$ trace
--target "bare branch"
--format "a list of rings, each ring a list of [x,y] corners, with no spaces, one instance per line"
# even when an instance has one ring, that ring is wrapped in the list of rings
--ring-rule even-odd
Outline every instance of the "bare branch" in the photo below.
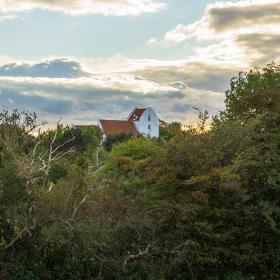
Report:
[[[139,252],[136,254],[130,254],[125,260],[123,265],[124,265],[125,268],[128,262],[129,261],[135,259],[140,258],[148,254],[149,254],[149,249],[151,245],[152,244],[148,244],[145,250],[143,251],[142,252],[139,248]]]
[[[5,246],[5,250],[6,250],[12,246],[13,246],[16,241],[17,243],[17,240],[21,238],[25,232],[29,232],[28,233],[31,237],[31,233],[27,226],[11,241],[8,245]]]
[[[84,203],[88,197],[88,194],[86,194],[83,199],[79,202],[78,206],[74,207],[74,209],[70,220],[74,220],[75,216],[77,212]]]

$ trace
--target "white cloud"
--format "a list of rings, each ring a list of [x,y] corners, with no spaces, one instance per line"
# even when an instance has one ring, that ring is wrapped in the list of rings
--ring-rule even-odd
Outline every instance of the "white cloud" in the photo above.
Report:
[[[158,42],[158,41],[156,37],[154,37],[150,39],[145,43],[148,45],[152,45]]]
[[[280,25],[279,18],[280,0],[245,0],[232,2],[219,2],[208,6],[201,19],[189,25],[180,24],[172,30],[166,33],[162,41],[155,37],[151,38],[146,44],[159,46],[163,44],[168,47],[190,41],[195,41],[195,48],[192,55],[182,59],[169,61],[152,59],[127,59],[118,54],[108,59],[94,59],[69,57],[65,60],[58,57],[52,57],[42,61],[24,62],[16,61],[7,57],[0,57],[0,104],[9,108],[17,107],[37,111],[49,120],[56,119],[62,114],[68,123],[82,122],[95,122],[101,117],[123,118],[134,106],[154,106],[164,120],[179,120],[188,121],[193,118],[192,106],[208,109],[211,113],[215,113],[223,108],[224,100],[224,92],[229,86],[230,78],[243,70],[247,70],[251,65],[268,62],[278,57],[280,50]],[[127,0],[83,0],[79,1],[65,0],[50,1],[44,0],[0,0],[0,10],[7,12],[17,12],[37,8],[48,9],[71,14],[87,14],[134,15],[163,9],[165,5],[158,1],[150,0],[141,0],[137,1]]]
[[[13,68],[4,64],[0,69],[9,68],[9,75],[0,76],[0,103],[2,108],[16,108],[37,111],[39,115],[50,120],[56,120],[60,116],[64,116],[64,121],[68,123],[82,122],[95,122],[100,118],[112,117],[119,118],[125,117],[134,106],[152,106],[157,110],[162,118],[168,121],[174,120],[191,121],[194,117],[191,106],[196,106],[214,113],[223,108],[224,94],[203,85],[194,79],[189,81],[193,86],[189,85],[180,78],[190,75],[177,65],[184,65],[183,61],[174,62],[150,60],[136,61],[128,60],[118,57],[117,61],[122,61],[122,67],[117,70],[116,63],[113,58],[108,64],[115,65],[106,73],[97,72],[89,65],[90,72],[81,71],[79,76],[72,77],[73,64],[79,69],[80,61],[61,59],[49,60],[48,65],[58,65],[64,69],[65,77],[58,76],[56,67],[51,68],[54,73],[42,72],[42,67],[46,62],[12,64]],[[153,75],[146,75],[149,71],[153,71]],[[185,66],[188,70],[192,65]],[[207,70],[202,74],[206,76]],[[20,73],[18,66],[25,66],[20,68]],[[203,83],[208,84],[207,79]],[[165,75],[173,78],[166,78]],[[39,71],[39,76],[35,70]]]
[[[181,43],[191,38],[200,39],[213,39],[230,38],[235,35],[252,33],[253,32],[260,32],[264,30],[264,26],[268,27],[271,32],[271,28],[276,31],[279,30],[280,23],[279,19],[280,9],[280,0],[242,0],[235,2],[217,2],[213,4],[209,4],[206,8],[204,13],[201,19],[191,24],[187,25],[179,24],[174,29],[167,32],[162,41],[168,44],[174,44]]]
[[[166,33],[162,41],[167,45],[171,45],[181,43],[189,39],[194,38],[208,38],[210,37],[212,33],[209,29],[207,25],[207,23],[203,18],[202,20],[194,22],[194,23],[187,25],[180,24],[178,25],[172,30]]]
[[[195,40],[196,45],[200,45],[204,47],[194,47],[195,59],[202,60],[206,62],[219,64],[223,63],[232,64],[237,64],[248,67],[260,63],[265,63],[271,60],[276,60],[279,56],[280,15],[280,0],[243,0],[232,2],[218,2],[208,5],[205,10],[202,18],[189,25],[180,24],[166,33],[162,40],[157,41],[166,46],[171,46]]]
[[[46,9],[61,12],[72,15],[98,14],[118,16],[128,16],[126,15],[136,16],[145,13],[156,12],[162,10],[166,8],[166,4],[158,1],[159,0],[89,0],[23,0],[0,0],[0,10],[5,13],[16,12],[20,12],[35,9]]]

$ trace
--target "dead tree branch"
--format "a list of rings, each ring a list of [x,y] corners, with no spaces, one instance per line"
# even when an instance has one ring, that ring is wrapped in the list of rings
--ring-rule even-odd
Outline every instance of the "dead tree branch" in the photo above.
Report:
[[[129,261],[135,259],[140,258],[148,254],[149,254],[149,250],[151,246],[151,244],[148,244],[145,250],[143,251],[142,252],[139,248],[139,252],[136,254],[130,254],[125,260],[123,266],[124,264],[124,268],[125,268],[128,262]]]

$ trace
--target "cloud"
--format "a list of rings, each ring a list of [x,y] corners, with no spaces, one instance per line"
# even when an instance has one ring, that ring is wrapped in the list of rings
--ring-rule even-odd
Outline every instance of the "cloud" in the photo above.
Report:
[[[194,107],[190,104],[176,104],[175,106],[174,104],[173,111],[185,113],[191,110]]]
[[[167,82],[173,86],[178,88],[182,87],[186,84],[191,87],[201,89],[212,91],[223,92],[229,87],[229,82],[232,77],[242,69],[240,66],[238,67],[234,65],[222,65],[212,64],[205,62],[201,61],[197,61],[183,60],[179,65],[175,64],[173,65],[171,61],[169,65],[160,66],[158,65],[152,66],[151,64],[143,69],[136,70],[134,73],[144,79],[149,79],[152,81],[160,83]]]
[[[57,59],[49,61],[49,60],[33,64],[29,63],[24,63],[20,64],[18,63],[14,63],[6,64],[0,67],[0,76],[15,77],[38,77],[61,78],[69,78],[86,77],[90,75],[83,70],[81,65],[79,62],[66,59]]]
[[[279,58],[280,50],[280,32],[276,33],[262,32],[263,33],[242,34],[236,37],[236,43],[244,50],[245,54],[250,55],[253,59],[252,63],[256,65],[263,64],[276,59]]]
[[[209,22],[209,27],[213,29],[217,32],[222,32],[228,30],[239,29],[243,29],[249,27],[263,27],[263,25],[270,25],[275,24],[279,25],[280,1],[272,0],[255,0],[253,1],[243,1],[224,3],[219,3],[209,6],[204,17],[206,17]]]
[[[166,8],[166,4],[155,0],[86,0],[17,0],[0,0],[0,10],[5,13],[14,12],[19,12],[26,11],[34,9],[45,9],[60,12],[67,14],[74,15],[100,14],[104,15],[123,16],[131,15],[132,16],[136,16],[145,13],[157,12]]]
[[[250,67],[259,63],[266,63],[279,57],[279,48],[280,22],[279,18],[280,12],[280,0],[243,0],[232,2],[217,2],[207,6],[202,17],[198,20],[188,25],[180,24],[166,33],[162,40],[153,38],[149,44],[158,43],[171,47],[175,45],[192,42],[196,46],[193,51],[195,59],[203,61],[207,63],[224,64],[233,64]]]
[[[69,83],[88,84],[100,87],[111,87],[133,91],[140,91],[145,94],[158,89],[160,84],[160,89],[164,91],[171,91],[169,89],[184,90],[186,85],[201,89],[216,91],[223,91],[228,88],[229,80],[233,74],[240,71],[240,67],[226,66],[222,65],[208,64],[202,61],[194,60],[194,61],[185,59],[181,60],[170,61],[141,59],[135,60],[117,57],[112,59],[102,60],[93,60],[88,64],[75,59],[62,59],[58,58],[46,60],[42,62],[24,63],[10,63],[0,66],[0,77],[18,77],[17,81],[25,80],[26,82],[31,80],[30,78],[55,78],[53,79],[40,79],[45,81],[49,81],[53,83],[60,83],[61,81]]]
[[[172,77],[174,70],[165,68],[166,73],[161,77],[160,69],[150,77],[143,75],[147,65],[163,65],[167,68],[168,62],[150,61],[135,61],[133,68],[141,69],[143,76],[139,76],[132,72],[122,72],[116,68],[105,74],[96,72],[92,68],[90,73],[84,71],[79,61],[62,59],[55,59],[47,62],[7,64],[0,67],[0,103],[2,108],[13,108],[26,109],[38,112],[40,116],[54,122],[62,115],[66,123],[81,123],[85,120],[95,122],[100,118],[125,118],[134,106],[152,106],[157,110],[162,118],[168,121],[174,120],[193,121],[192,106],[208,109],[211,113],[217,113],[223,106],[224,94],[213,90],[193,87],[182,81],[176,80],[183,72],[171,79],[163,78],[170,71]],[[57,71],[57,67],[51,67],[47,72],[43,71],[45,65],[57,65],[66,71]],[[123,66],[133,64],[130,60],[123,60]],[[75,64],[74,74],[78,68],[78,74],[73,78],[72,71]],[[172,67],[176,66],[180,62],[176,62]],[[183,109],[182,104],[187,104]]]
[[[186,41],[187,40],[193,38],[208,38],[212,32],[208,29],[207,21],[205,21],[203,17],[202,19],[193,23],[188,25],[178,24],[175,28],[170,31],[167,32],[164,37],[162,41],[164,44],[169,45],[179,44]]]
[[[29,62],[14,61],[6,57],[0,57],[0,103],[2,107],[34,110],[49,120],[57,121],[60,115],[64,116],[64,121],[71,123],[95,122],[100,118],[125,118],[131,109],[136,106],[140,107],[151,106],[155,108],[162,119],[169,121],[174,120],[190,121],[194,119],[193,106],[206,109],[213,114],[224,108],[224,91],[230,87],[229,79],[242,70],[247,70],[253,65],[263,64],[278,57],[280,49],[280,23],[278,19],[280,0],[244,0],[232,2],[217,2],[207,6],[203,15],[200,19],[188,25],[180,24],[165,34],[161,40],[153,36],[147,43],[146,48],[156,43],[158,48],[164,45],[171,48],[175,45],[193,43],[194,48],[192,54],[182,59],[174,60],[138,59],[126,59],[119,54],[109,59],[65,58],[53,57],[46,60]],[[130,0],[84,0],[78,1],[14,0],[6,1],[0,0],[0,10],[7,12],[18,12],[30,9],[39,8],[59,11],[70,14],[80,14],[135,15],[162,9],[166,6],[159,1],[147,0],[134,1]]]
[[[268,26],[277,31],[280,25],[279,17],[280,11],[280,0],[243,0],[235,2],[217,2],[207,6],[201,19],[191,24],[186,25],[182,24],[177,25],[175,28],[167,32],[162,41],[167,44],[176,44],[181,43],[191,38],[200,39],[219,39],[233,36],[231,35],[246,34],[263,30],[264,26]]]
[[[64,101],[57,99],[50,99],[43,96],[36,96],[23,94],[19,89],[17,90],[6,88],[2,86],[0,97],[1,108],[11,109],[15,108],[26,109],[42,113],[47,113],[54,114],[58,116],[62,115],[66,115],[73,112],[73,103],[68,101]]]
[[[154,37],[150,39],[146,42],[146,45],[152,45],[158,42],[158,41],[156,37]]]

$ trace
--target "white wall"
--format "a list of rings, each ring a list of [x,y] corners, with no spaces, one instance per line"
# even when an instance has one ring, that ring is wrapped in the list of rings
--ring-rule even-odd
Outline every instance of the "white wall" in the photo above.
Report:
[[[134,123],[138,131],[145,136],[154,138],[158,138],[159,136],[159,125],[160,125],[158,116],[157,115],[154,110],[150,107],[148,107],[142,115],[139,121],[134,121]],[[150,122],[149,119],[149,115],[150,117]]]

